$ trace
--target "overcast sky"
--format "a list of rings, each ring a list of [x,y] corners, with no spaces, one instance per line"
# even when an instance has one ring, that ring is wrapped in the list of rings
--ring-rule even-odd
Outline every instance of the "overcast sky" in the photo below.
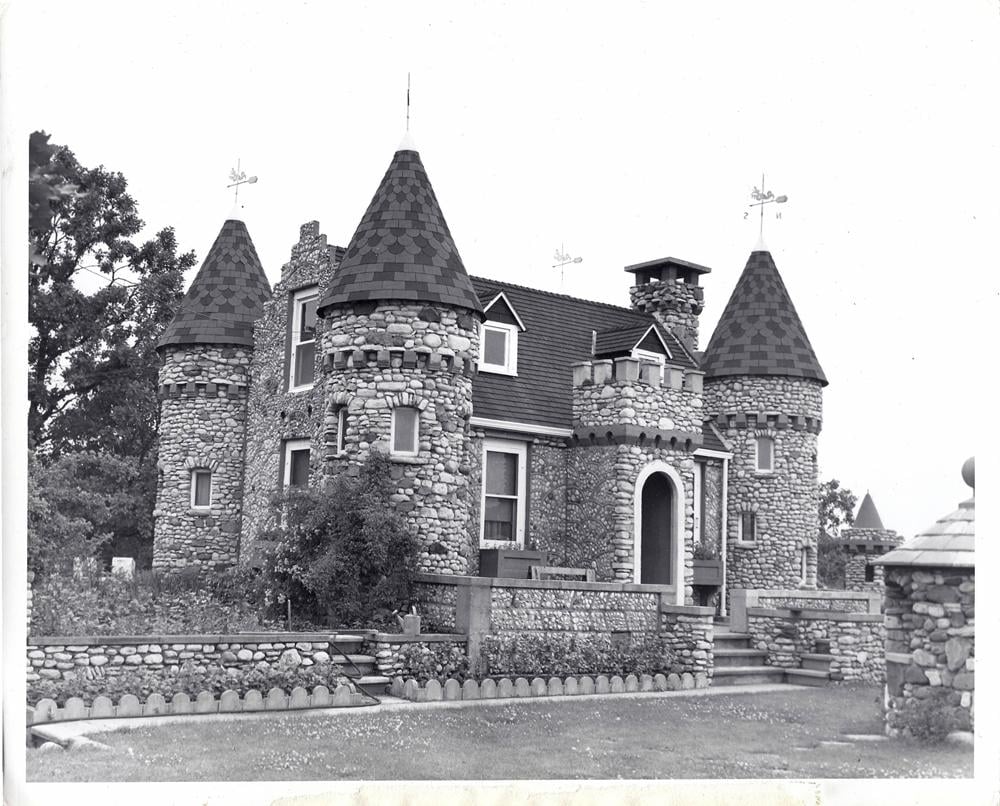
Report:
[[[766,239],[828,378],[819,455],[821,479],[835,477],[860,495],[870,488],[886,525],[910,537],[969,496],[958,470],[995,419],[996,405],[984,410],[979,380],[994,370],[998,289],[996,243],[1000,217],[996,105],[1000,66],[1000,6],[991,2],[919,3],[910,2],[813,4],[794,3],[355,3],[21,3],[12,29],[45,46],[34,51],[20,120],[27,129],[43,128],[87,165],[102,164],[125,175],[150,231],[173,224],[182,247],[203,258],[233,203],[226,176],[237,160],[261,181],[241,194],[247,222],[268,276],[275,281],[303,222],[316,218],[332,243],[347,245],[404,131],[406,74],[412,73],[412,132],[469,273],[560,291],[555,249],[584,258],[566,271],[564,293],[627,305],[625,265],[668,255],[709,266],[701,344],[704,348],[757,238],[757,220],[744,220],[751,191],[766,171],[768,188],[790,197],[779,220],[765,220]]]

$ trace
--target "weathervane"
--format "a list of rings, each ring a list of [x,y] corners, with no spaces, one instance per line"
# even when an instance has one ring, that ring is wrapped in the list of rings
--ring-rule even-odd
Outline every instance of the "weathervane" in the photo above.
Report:
[[[760,207],[760,237],[763,238],[763,220],[764,206],[771,203],[784,204],[789,198],[785,195],[777,196],[771,191],[764,192],[765,183],[764,178],[763,173],[759,190],[755,185],[751,194],[754,201],[748,206],[752,207],[756,206]],[[749,211],[744,214],[745,221],[749,216]],[[775,217],[781,219],[781,213],[777,212]]]
[[[408,71],[407,78],[406,110],[406,132],[409,133],[410,117],[410,74]]]
[[[567,253],[564,252],[564,245],[561,244],[560,249],[555,252],[554,258],[557,262],[552,268],[560,268],[560,287],[562,290],[564,283],[564,267],[569,264],[574,263],[582,263],[583,257],[572,257]]]
[[[234,204],[238,204],[238,198],[239,186],[243,184],[252,184],[258,182],[258,176],[253,176],[247,177],[246,173],[240,169],[240,160],[238,159],[236,168],[230,171],[229,177],[233,184],[227,185],[227,188],[235,188]]]

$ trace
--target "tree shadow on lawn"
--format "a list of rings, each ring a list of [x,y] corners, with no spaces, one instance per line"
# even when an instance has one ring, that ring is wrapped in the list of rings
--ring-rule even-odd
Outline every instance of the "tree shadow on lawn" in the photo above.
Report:
[[[103,752],[28,753],[28,780],[422,780],[683,778],[963,777],[972,775],[972,748],[933,747],[897,740],[820,744],[845,741],[845,734],[878,734],[881,730],[880,691],[877,687],[841,686],[757,694],[728,693],[695,697],[580,698],[543,702],[522,700],[458,709],[403,707],[378,713],[355,710],[330,716],[281,715],[264,719],[172,724],[96,736],[113,749]]]

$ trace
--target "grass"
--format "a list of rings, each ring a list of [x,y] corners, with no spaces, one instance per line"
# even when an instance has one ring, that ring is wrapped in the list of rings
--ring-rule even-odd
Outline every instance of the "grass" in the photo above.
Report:
[[[846,742],[843,734],[880,734],[880,690],[874,687],[832,687],[759,694],[729,694],[688,698],[570,699],[554,702],[513,701],[508,704],[460,709],[433,709],[414,706],[376,714],[360,709],[334,716],[283,715],[265,719],[171,724],[98,735],[113,750],[52,753],[27,750],[28,781],[347,780],[617,778],[793,778],[972,777],[972,749],[946,745],[930,747],[903,740]],[[831,740],[845,744],[820,745]]]

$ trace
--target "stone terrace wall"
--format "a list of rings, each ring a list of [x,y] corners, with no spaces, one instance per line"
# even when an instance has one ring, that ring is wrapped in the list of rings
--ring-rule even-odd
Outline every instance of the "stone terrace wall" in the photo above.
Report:
[[[887,632],[886,716],[888,733],[893,736],[906,727],[902,712],[910,703],[942,694],[947,708],[961,730],[971,730],[974,724],[975,652],[975,576],[972,568],[918,569],[888,566],[886,570],[885,613]]]
[[[509,587],[491,587],[491,634],[536,632],[545,633],[600,633],[610,635],[615,632],[628,632],[646,634],[658,634],[660,593],[619,590],[587,590],[570,583],[565,588]]]
[[[467,640],[465,635],[424,633],[417,635],[393,634],[378,633],[372,639],[378,674],[390,677],[405,677],[416,676],[419,670],[407,661],[407,654],[415,648],[436,653],[450,654],[456,657],[466,657]],[[444,674],[448,673],[448,669],[441,669]]]
[[[830,664],[831,680],[881,682],[885,676],[884,628],[880,599],[877,593],[839,591],[755,591],[735,590],[732,597],[732,623],[734,631],[744,631],[750,634],[753,647],[768,653],[768,665],[795,669],[802,666],[802,654],[820,653],[817,642],[828,641],[833,659]]]
[[[328,661],[336,651],[331,647],[331,634],[301,633],[268,633],[224,636],[220,635],[108,637],[29,637],[27,652],[30,681],[42,678],[71,680],[80,675],[91,679],[117,674],[122,668],[135,667],[174,670],[188,660],[197,665],[217,665],[250,669],[262,662],[272,665],[310,666],[315,662]],[[358,641],[357,636],[349,636],[350,640]]]
[[[661,627],[668,644],[675,654],[679,667],[675,671],[692,673],[698,679],[699,675],[705,675],[708,679],[712,678],[714,667],[714,607],[698,607],[661,605]]]

